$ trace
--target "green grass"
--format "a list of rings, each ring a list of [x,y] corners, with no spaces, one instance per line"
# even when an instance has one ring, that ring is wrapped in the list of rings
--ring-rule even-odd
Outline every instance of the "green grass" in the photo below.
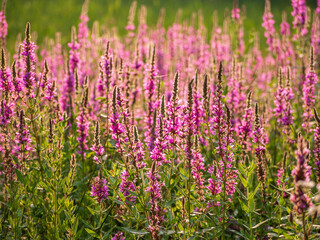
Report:
[[[38,32],[38,43],[43,41],[45,36],[54,37],[55,32],[61,32],[63,44],[69,41],[71,27],[78,24],[82,6],[84,0],[7,0],[7,18],[9,26],[8,31],[8,49],[13,50],[18,32],[23,34],[26,22],[31,22],[32,30]],[[148,24],[152,25],[156,23],[159,15],[160,9],[165,7],[166,11],[164,25],[168,26],[174,21],[178,9],[182,9],[182,16],[184,19],[191,16],[192,13],[201,10],[203,14],[206,26],[211,29],[212,25],[213,11],[218,11],[219,21],[222,22],[225,9],[232,9],[233,5],[233,0],[138,0],[138,7],[142,5],[146,5],[148,10],[147,17]],[[90,18],[90,27],[94,21],[98,20],[100,24],[111,28],[116,27],[119,29],[120,33],[124,33],[124,27],[127,23],[127,19],[129,10],[132,0],[91,0],[89,4],[89,9],[88,13]],[[247,18],[244,24],[247,33],[254,29],[261,29],[262,17],[264,9],[264,0],[239,0],[240,5],[246,5]],[[291,0],[271,0],[272,11],[278,24],[281,22],[281,12],[286,11],[290,16],[291,8]],[[316,0],[307,0],[308,5],[315,9],[316,6]]]

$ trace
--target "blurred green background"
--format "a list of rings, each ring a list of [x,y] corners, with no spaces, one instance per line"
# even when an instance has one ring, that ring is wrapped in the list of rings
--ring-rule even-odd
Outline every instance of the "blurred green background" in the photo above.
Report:
[[[54,37],[56,32],[62,32],[62,42],[65,43],[70,39],[70,31],[72,26],[79,24],[79,18],[84,0],[7,0],[7,5],[6,10],[8,25],[8,45],[9,50],[13,50],[18,32],[23,34],[27,20],[31,23],[32,31],[36,31],[38,35],[37,43],[41,43],[45,36]],[[212,14],[214,10],[218,10],[219,21],[222,22],[225,8],[232,9],[233,5],[233,0],[138,0],[138,8],[142,5],[147,6],[147,20],[148,24],[154,25],[157,21],[161,8],[166,8],[164,25],[168,26],[174,21],[178,9],[182,9],[182,18],[190,17],[192,13],[202,10],[206,26],[211,30],[212,24]],[[125,33],[124,28],[127,23],[128,13],[132,0],[90,0],[89,5],[88,14],[90,19],[89,26],[96,20],[100,21],[100,25],[105,25],[108,27],[118,27],[121,33]],[[264,10],[264,0],[238,0],[240,6],[246,5],[247,18],[244,23],[246,32],[256,29],[261,29],[262,17]],[[271,0],[271,8],[278,25],[281,20],[281,12],[286,11],[290,19],[292,9],[290,0]],[[307,5],[314,9],[316,6],[316,0],[307,0]]]

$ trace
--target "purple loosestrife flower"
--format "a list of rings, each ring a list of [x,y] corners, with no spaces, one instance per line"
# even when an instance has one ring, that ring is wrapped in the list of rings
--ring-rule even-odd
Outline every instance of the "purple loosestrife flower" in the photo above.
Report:
[[[164,128],[163,119],[164,118],[160,117],[158,127],[158,134],[156,139],[154,143],[154,147],[150,154],[150,158],[158,164],[156,165],[161,165],[164,163],[170,163],[170,160],[168,160],[167,161],[166,156],[164,151],[167,149],[167,144],[168,144],[167,140],[164,136]]]
[[[35,71],[36,57],[35,52],[36,46],[32,41],[31,43],[30,27],[30,23],[27,23],[25,35],[25,39],[22,45],[22,49],[21,56],[23,57],[24,65],[23,82],[26,89],[26,95],[31,98],[34,98],[34,93],[33,91],[35,87],[35,84],[34,86],[36,80]]]
[[[133,158],[133,165],[138,169],[143,169],[146,165],[144,158],[145,153],[144,150],[143,145],[139,138],[138,131],[136,126],[134,126],[134,140],[132,148],[132,151],[128,153],[128,155],[132,160]]]
[[[16,132],[15,141],[16,144],[14,150],[13,148],[13,153],[15,154],[23,165],[25,165],[26,161],[28,160],[30,152],[34,149],[31,146],[31,139],[29,133],[28,127],[26,126],[25,121],[24,113],[22,110],[19,114],[19,123],[17,127],[18,131]]]
[[[296,149],[295,153],[297,157],[297,163],[296,167],[292,170],[292,174],[294,181],[295,186],[295,190],[293,192],[290,197],[290,201],[292,202],[294,206],[294,210],[299,214],[300,214],[307,210],[311,204],[310,198],[309,198],[307,194],[304,193],[301,184],[303,182],[309,182],[310,180],[311,168],[308,164],[309,149],[307,148],[305,143],[303,137],[299,134],[297,151]]]
[[[283,12],[282,19],[282,23],[280,25],[280,32],[282,36],[287,36],[287,37],[291,35],[290,26],[290,25],[287,21],[287,16],[285,12]]]
[[[112,111],[111,115],[109,119],[110,123],[110,128],[111,138],[116,141],[115,147],[116,145],[117,151],[122,154],[124,150],[123,151],[122,145],[124,141],[123,136],[124,132],[125,134],[125,129],[123,125],[120,122],[120,116],[121,114],[118,109],[119,109],[117,101],[118,97],[119,99],[117,92],[117,87],[115,87],[113,92],[112,105]]]
[[[123,194],[126,200],[130,205],[134,205],[136,200],[136,196],[133,196],[129,191],[134,192],[136,191],[135,182],[129,179],[130,177],[129,173],[125,170],[123,170],[121,174],[121,183],[119,187],[120,192]]]
[[[76,30],[73,26],[71,36],[72,38],[70,43],[68,43],[68,47],[70,48],[69,55],[69,66],[70,72],[72,72],[73,73],[76,68],[79,72],[80,55],[79,51],[80,45],[77,41],[76,32]]]
[[[165,135],[167,135],[170,148],[171,148],[181,142],[181,128],[182,123],[180,117],[181,102],[179,101],[178,96],[178,92],[179,76],[178,71],[175,76],[173,89],[172,94],[170,101],[167,106],[167,115],[166,128]]]
[[[264,161],[265,155],[265,137],[264,130],[261,125],[261,122],[259,112],[258,104],[256,104],[255,109],[255,125],[254,138],[253,142],[256,144],[255,149],[256,162],[257,166],[257,170],[258,180],[262,183],[263,189],[263,194],[265,198],[264,192],[265,188],[265,184],[264,182],[266,177],[266,173]]]
[[[230,108],[231,109],[232,109],[234,113],[238,115],[240,113],[244,106],[245,102],[245,95],[243,92],[243,87],[241,83],[241,67],[238,72],[237,69],[237,65],[235,60],[234,58],[232,65],[232,69],[231,76],[229,79],[228,83],[229,89],[227,95],[227,102]],[[233,127],[234,125],[238,126],[240,120],[238,119],[233,119]]]
[[[0,40],[1,46],[2,48],[5,44],[5,42],[7,34],[8,25],[6,19],[6,18],[3,7],[1,11],[0,12]]]
[[[0,126],[5,126],[10,122],[11,118],[14,114],[14,106],[15,106],[13,102],[10,102],[6,100],[2,100],[1,102],[0,109]]]
[[[13,82],[12,82],[10,70],[6,68],[5,61],[5,54],[3,48],[1,50],[1,61],[0,78],[0,89],[2,90],[6,97],[14,90]]]
[[[289,67],[288,66],[287,73],[286,85],[283,92],[284,98],[284,108],[283,115],[281,120],[281,124],[284,126],[283,133],[284,133],[288,136],[291,130],[290,127],[293,123],[293,114],[291,108],[291,101],[293,98],[293,93],[290,82],[291,80],[291,71]]]
[[[231,16],[234,20],[238,21],[240,18],[240,9],[238,8],[238,4],[237,0],[234,0],[234,6],[231,12]]]
[[[317,182],[319,182],[320,180],[320,120],[317,113],[316,109],[314,107],[314,115],[317,123],[316,127],[314,131],[314,152],[313,150],[315,159],[314,161],[315,163],[315,168],[316,172]]]
[[[308,71],[307,72],[305,79],[303,83],[303,98],[304,104],[303,102],[304,114],[303,112],[304,121],[302,125],[307,131],[310,131],[310,120],[312,117],[312,108],[314,107],[315,101],[315,86],[318,81],[318,77],[315,71],[314,64],[314,55],[313,48],[311,48],[310,55],[310,66]]]
[[[155,48],[154,46],[152,55],[151,66],[149,67],[147,66],[146,68],[144,82],[144,86],[145,92],[144,90],[145,97],[147,104],[147,115],[145,121],[146,121],[147,129],[145,133],[146,141],[148,144],[150,150],[152,150],[154,147],[155,133],[153,128],[154,122],[153,124],[153,119],[154,111],[155,111],[157,107],[156,98],[155,100],[156,95],[155,94],[157,86],[158,71],[156,67],[155,60]]]
[[[203,99],[201,95],[198,91],[198,77],[196,73],[195,84],[195,90],[193,93],[193,102],[194,102],[193,106],[194,126],[196,134],[200,135],[201,130],[201,126],[204,121],[206,115],[205,110],[203,106]]]
[[[236,180],[237,176],[237,171],[233,170],[234,155],[232,151],[234,147],[233,143],[234,141],[232,136],[233,134],[233,130],[231,126],[231,115],[228,107],[226,107],[227,111],[227,117],[224,111],[224,103],[223,105],[224,97],[222,94],[222,62],[220,62],[218,74],[218,83],[217,83],[214,101],[215,105],[213,105],[213,112],[212,125],[214,130],[215,128],[218,144],[217,149],[217,153],[220,157],[217,168],[217,179],[219,179],[221,185],[216,187],[221,187],[223,194],[227,194],[223,197],[229,196],[232,197],[235,191]],[[209,182],[209,189],[212,188],[211,183],[216,182],[211,179]]]
[[[93,158],[96,162],[97,164],[101,164],[101,158],[105,151],[105,149],[100,142],[100,126],[98,121],[96,122],[95,131],[94,143],[93,146],[89,149],[95,152],[95,156]]]
[[[161,182],[160,177],[157,172],[156,168],[157,166],[156,162],[153,162],[150,170],[148,174],[149,183],[147,188],[145,190],[149,192],[150,198],[150,202],[151,206],[149,214],[149,223],[148,230],[151,234],[153,240],[159,240],[161,239],[159,235],[161,223],[164,221],[164,210],[162,206],[161,205],[162,197],[162,193],[161,188],[164,184],[165,183]]]
[[[267,44],[269,47],[269,51],[273,51],[274,49],[274,37],[275,31],[274,24],[275,22],[273,18],[273,14],[271,12],[270,0],[266,0],[265,5],[265,11],[263,17],[263,21],[262,26],[265,30],[264,36],[265,36],[267,40]]]
[[[281,188],[283,196],[281,197],[286,197],[287,195],[285,191],[284,193],[284,189],[287,184],[287,181],[285,180],[286,174],[286,162],[287,154],[285,151],[283,158],[282,165],[280,169],[278,169],[277,174],[278,179],[277,180],[277,186],[279,186]]]
[[[291,0],[293,10],[291,13],[293,17],[293,28],[298,30],[298,34],[293,37],[296,39],[300,36],[297,35],[299,35],[304,36],[308,33],[308,31],[306,27],[307,19],[307,13],[306,4],[305,0]]]
[[[116,234],[110,239],[113,240],[123,240],[127,239],[124,237],[122,232]]]
[[[274,103],[275,104],[275,108],[273,109],[275,117],[277,118],[277,122],[282,125],[284,113],[286,108],[287,108],[286,104],[287,104],[285,97],[285,90],[283,86],[283,73],[281,67],[279,70],[278,82],[278,86],[276,92]]]
[[[195,180],[196,184],[197,192],[199,196],[199,201],[204,201],[203,195],[204,183],[205,179],[203,177],[203,173],[205,169],[204,164],[204,159],[201,154],[199,150],[199,144],[198,146],[199,140],[198,135],[196,135],[195,141],[195,145],[193,149],[192,148],[192,153],[191,168],[192,168],[191,172],[194,180]]]
[[[16,62],[14,61],[12,65],[12,81],[14,88],[14,90],[15,94],[19,96],[19,94],[22,90],[22,84],[20,80],[17,76],[16,71]]]
[[[192,152],[192,141],[191,139],[194,133],[194,125],[193,106],[193,80],[191,80],[188,86],[188,96],[187,105],[184,110],[183,112],[184,116],[184,124],[183,124],[186,128],[184,131],[185,136],[186,140],[185,148],[185,152],[188,163],[187,164],[188,168],[191,168]]]
[[[103,200],[108,199],[109,194],[109,190],[108,188],[106,179],[102,179],[98,177],[94,177],[93,180],[91,187],[91,196],[95,197],[95,200],[99,203],[101,203]]]
[[[106,51],[104,55],[101,59],[101,66],[103,74],[103,84],[107,92],[105,93],[108,94],[109,94],[110,88],[111,85],[113,80],[112,77],[112,55],[110,52],[110,42],[107,43]]]
[[[79,144],[79,149],[78,153],[81,154],[82,158],[86,157],[85,156],[85,150],[88,150],[87,141],[89,127],[89,123],[87,119],[87,109],[88,93],[88,89],[86,89],[83,96],[82,104],[80,113],[76,120],[77,120],[77,128],[78,135],[77,140]]]
[[[242,146],[244,150],[250,150],[251,148],[251,143],[253,138],[253,134],[252,123],[254,119],[253,118],[252,99],[252,93],[251,91],[248,95],[247,101],[247,105],[245,109],[245,113],[242,117],[239,129],[239,136],[241,143]]]

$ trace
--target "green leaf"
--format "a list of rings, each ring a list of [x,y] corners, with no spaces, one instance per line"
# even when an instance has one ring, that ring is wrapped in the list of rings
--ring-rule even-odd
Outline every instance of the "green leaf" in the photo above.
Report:
[[[85,228],[86,231],[92,236],[98,238],[98,234],[96,233],[92,230],[88,228]]]
[[[16,174],[18,179],[21,183],[24,183],[24,177],[22,173],[17,169],[15,169]]]
[[[246,179],[240,174],[239,175],[240,179],[242,183],[245,188],[248,186],[248,183]]]
[[[252,197],[250,197],[248,203],[249,207],[249,211],[251,214],[254,210],[255,206],[254,198]]]
[[[249,213],[249,209],[247,205],[246,207],[246,205],[243,201],[239,199],[239,201],[244,212],[245,211],[247,213]]]

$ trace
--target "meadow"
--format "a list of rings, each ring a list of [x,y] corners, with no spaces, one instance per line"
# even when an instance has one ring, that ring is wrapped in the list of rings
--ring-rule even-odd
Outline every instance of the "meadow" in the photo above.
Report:
[[[208,0],[194,1],[112,1],[103,9],[103,1],[24,1],[11,0],[3,2],[0,14],[0,205],[0,239],[109,239],[114,240],[153,239],[249,239],[320,239],[320,106],[319,102],[320,2],[303,0],[277,1],[212,2]]]

